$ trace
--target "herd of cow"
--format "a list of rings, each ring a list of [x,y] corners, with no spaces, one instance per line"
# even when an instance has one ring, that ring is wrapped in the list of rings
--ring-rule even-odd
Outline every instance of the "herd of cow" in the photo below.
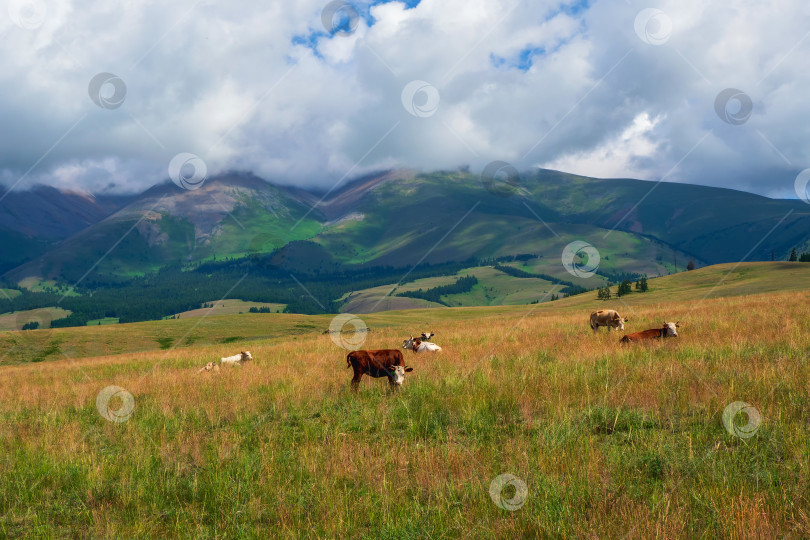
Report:
[[[363,375],[367,375],[373,378],[388,377],[390,388],[397,389],[403,384],[406,372],[411,372],[414,368],[406,366],[402,351],[397,349],[383,349],[379,350],[354,350],[347,355],[347,367],[353,368],[353,377],[351,381],[352,390],[357,392]],[[678,337],[679,322],[665,322],[661,327],[624,335],[619,342],[626,343],[673,337]],[[627,317],[622,317],[614,310],[600,310],[590,314],[590,326],[595,334],[601,326],[607,327],[609,331],[613,329],[624,330],[624,323],[629,321]],[[415,353],[428,352],[439,352],[443,348],[429,341],[434,334],[425,332],[418,338],[411,337],[403,342],[402,349],[410,350]],[[231,357],[221,358],[220,363],[238,365],[253,358],[249,351],[243,351],[239,354]],[[219,364],[210,361],[200,372],[219,371]]]

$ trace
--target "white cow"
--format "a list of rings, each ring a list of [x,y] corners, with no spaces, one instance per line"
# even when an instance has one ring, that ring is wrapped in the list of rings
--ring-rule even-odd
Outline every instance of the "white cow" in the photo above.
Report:
[[[221,358],[220,363],[223,364],[240,365],[244,362],[250,361],[254,359],[249,351],[243,351],[239,354],[228,357]]]
[[[434,343],[429,342],[418,339],[415,339],[412,335],[408,340],[404,340],[403,345],[403,349],[408,349],[412,350],[417,353],[424,352],[438,352],[442,350],[442,348]]]

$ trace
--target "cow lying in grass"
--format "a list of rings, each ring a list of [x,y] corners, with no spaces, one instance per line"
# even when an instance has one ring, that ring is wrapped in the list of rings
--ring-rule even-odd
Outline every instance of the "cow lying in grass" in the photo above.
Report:
[[[624,323],[629,321],[630,319],[621,317],[615,310],[600,310],[590,314],[590,325],[595,334],[600,326],[606,326],[610,332],[614,327],[620,330],[624,330]]]
[[[359,350],[350,352],[347,356],[347,367],[353,367],[354,375],[351,381],[351,385],[354,392],[358,391],[360,381],[364,374],[374,378],[388,377],[390,389],[396,390],[404,383],[405,372],[411,372],[413,368],[405,366],[404,358],[401,351],[393,349],[386,349],[382,350]]]
[[[679,322],[668,322],[663,324],[662,328],[658,329],[650,329],[626,335],[619,342],[625,343],[636,342],[654,339],[658,339],[672,337],[678,337],[677,328],[679,328]]]
[[[421,334],[421,338],[420,338],[422,341],[429,342],[431,337],[435,335],[435,333],[429,332],[424,332]]]
[[[242,363],[253,360],[252,354],[248,351],[243,351],[239,354],[221,358],[219,363],[213,361],[208,363],[198,371],[198,373],[209,372],[213,371],[217,373],[220,369],[220,364],[225,364],[237,366],[241,366]]]
[[[221,371],[218,363],[214,362],[208,362],[205,366],[198,370],[198,373],[210,372],[212,371],[217,372]]]
[[[221,358],[220,363],[223,364],[240,365],[245,362],[253,360],[252,354],[248,351],[243,351],[239,354],[228,357]]]
[[[434,343],[417,339],[412,336],[408,339],[403,341],[403,349],[407,349],[412,350],[416,353],[425,352],[438,352],[442,350],[442,348]]]

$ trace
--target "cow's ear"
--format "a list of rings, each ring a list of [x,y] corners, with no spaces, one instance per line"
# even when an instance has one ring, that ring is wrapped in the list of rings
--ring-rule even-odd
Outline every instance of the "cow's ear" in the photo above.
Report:
[[[407,367],[406,369],[405,367],[405,372],[409,372],[413,371],[413,368],[411,367]]]
[[[679,322],[680,321],[676,322],[675,326],[678,327],[679,327]]]

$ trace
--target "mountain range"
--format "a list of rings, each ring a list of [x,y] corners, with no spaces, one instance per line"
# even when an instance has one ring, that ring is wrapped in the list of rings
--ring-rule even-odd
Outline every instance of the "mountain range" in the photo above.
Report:
[[[746,260],[784,259],[792,248],[807,249],[810,239],[810,208],[801,201],[771,199],[739,191],[675,183],[657,183],[628,179],[595,179],[542,169],[522,174],[519,180],[493,187],[467,171],[442,171],[422,174],[402,169],[368,175],[326,193],[271,184],[251,174],[233,173],[209,179],[200,189],[188,191],[166,182],[135,196],[105,197],[41,186],[28,191],[0,193],[0,266],[7,282],[14,283],[30,278],[77,281],[89,273],[101,277],[144,275],[169,265],[188,265],[273,252],[290,269],[383,266],[405,267],[419,263],[439,263],[531,253],[547,259],[550,273],[560,273],[560,253],[571,241],[582,240],[592,244],[601,254],[600,268],[608,272],[658,275],[684,268],[689,259],[699,265]]]

